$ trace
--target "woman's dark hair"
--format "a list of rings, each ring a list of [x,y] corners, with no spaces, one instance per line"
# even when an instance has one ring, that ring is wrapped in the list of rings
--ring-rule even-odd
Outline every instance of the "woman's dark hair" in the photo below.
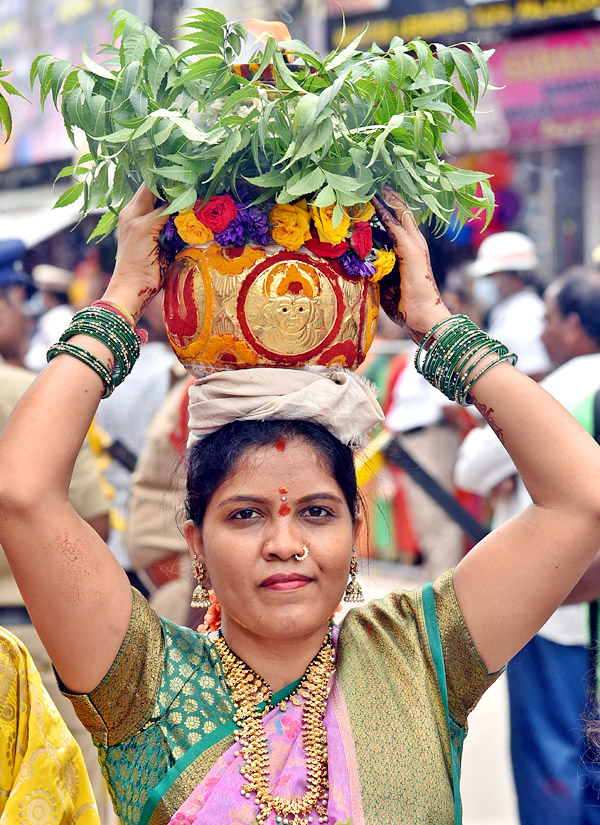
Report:
[[[236,470],[238,463],[245,455],[265,446],[288,442],[304,442],[316,451],[324,465],[341,488],[353,521],[357,511],[358,492],[352,450],[319,423],[303,420],[284,420],[246,421],[242,420],[227,424],[194,444],[188,452],[187,493],[185,505],[187,517],[197,526],[201,526],[207,507],[214,492]]]

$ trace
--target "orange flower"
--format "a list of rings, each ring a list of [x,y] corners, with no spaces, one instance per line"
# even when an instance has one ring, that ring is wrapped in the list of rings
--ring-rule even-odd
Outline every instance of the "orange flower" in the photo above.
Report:
[[[378,281],[393,270],[396,261],[396,255],[392,250],[380,249],[376,251],[373,263],[375,267],[376,271],[370,280]]]
[[[250,246],[246,247],[240,251],[239,248],[232,249],[226,247],[222,247],[217,244],[213,244],[206,249],[206,255],[208,262],[209,268],[213,268],[222,274],[238,275],[245,271],[249,270],[258,262],[265,258],[265,253],[263,249]]]
[[[221,623],[221,606],[214,592],[211,588],[208,592],[210,601],[211,603],[206,612],[204,619],[204,623],[199,625],[197,629],[199,633],[207,634],[211,632],[215,632],[219,630]]]
[[[370,201],[364,204],[356,204],[348,208],[347,210],[351,223],[360,222],[368,222],[372,218],[376,211]]]
[[[271,235],[274,241],[284,247],[289,251],[295,251],[301,247],[306,240],[310,239],[310,215],[301,201],[295,204],[278,204],[270,211],[270,220],[272,224]]]
[[[333,225],[333,212],[336,205],[332,204],[324,208],[310,206],[310,212],[321,241],[336,245],[345,239],[350,225],[350,217],[344,213],[341,222],[336,226]]]
[[[186,243],[192,245],[202,245],[212,240],[214,236],[211,230],[196,218],[193,209],[179,214],[173,219],[181,239]]]
[[[204,362],[218,366],[222,368],[254,365],[257,361],[257,355],[248,345],[245,341],[236,338],[232,335],[228,333],[218,336],[212,336],[206,344],[202,357]]]

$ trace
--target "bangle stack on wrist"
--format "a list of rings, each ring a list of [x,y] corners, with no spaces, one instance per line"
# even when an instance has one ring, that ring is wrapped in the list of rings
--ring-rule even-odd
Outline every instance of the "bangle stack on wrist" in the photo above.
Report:
[[[83,309],[76,313],[67,329],[57,343],[48,350],[47,357],[48,362],[58,354],[68,354],[86,364],[96,372],[104,383],[103,398],[107,398],[131,371],[140,353],[140,339],[132,325],[120,312],[100,306],[92,306]],[[92,337],[99,341],[113,353],[115,360],[115,366],[111,373],[101,360],[81,347],[70,343],[69,339],[80,334]]]
[[[503,361],[507,361],[514,365],[517,361],[517,356],[509,351],[501,342],[491,338],[465,315],[453,315],[435,325],[423,338],[415,355],[415,368],[430,383],[452,400],[465,406],[471,403],[470,392],[476,381],[487,371]],[[477,368],[490,357],[494,355],[494,360],[485,364],[481,369]]]

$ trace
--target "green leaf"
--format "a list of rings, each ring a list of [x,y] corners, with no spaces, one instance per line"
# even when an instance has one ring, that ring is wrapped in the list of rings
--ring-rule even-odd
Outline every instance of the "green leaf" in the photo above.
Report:
[[[341,65],[354,54],[358,45],[363,38],[368,28],[366,25],[362,32],[347,46],[338,53],[333,53],[332,57],[325,60],[323,65],[327,71],[331,71]]]
[[[20,97],[25,99],[23,95],[10,83],[4,80],[0,80],[0,84],[4,89],[4,91],[8,94]],[[5,75],[10,73],[6,72]]]
[[[112,212],[108,211],[100,218],[96,226],[88,238],[88,242],[96,238],[101,241],[104,238],[114,230],[118,222],[118,216]]]
[[[221,111],[221,117],[223,117],[236,106],[247,100],[260,98],[260,94],[255,86],[248,84],[232,93],[227,99]]]
[[[474,129],[476,128],[476,122],[472,111],[468,104],[456,89],[452,88],[450,91],[452,108],[456,117]]]
[[[9,105],[3,95],[0,94],[0,123],[4,128],[6,134],[5,143],[10,138],[12,131],[12,119]]]
[[[252,184],[256,185],[262,188],[269,187],[275,187],[280,185],[282,177],[280,171],[276,170],[276,171],[273,170],[257,176],[244,176],[245,180]]]
[[[191,187],[169,204],[169,212],[173,213],[177,211],[183,212],[192,208],[196,202],[197,198],[197,194],[195,188]]]
[[[306,132],[314,127],[319,101],[319,97],[311,93],[308,93],[299,99],[293,117],[293,133],[296,138],[303,137]]]
[[[432,73],[433,67],[433,56],[430,47],[423,40],[416,39],[406,44],[408,49],[413,49],[417,55],[419,67],[428,74]]]
[[[54,208],[58,208],[72,204],[80,197],[84,189],[84,182],[78,182],[65,191],[57,200],[53,207]]]
[[[479,81],[476,68],[476,63],[469,53],[457,47],[452,47],[448,50],[451,52],[460,81],[463,88],[470,99],[476,104],[478,100],[479,88]]]
[[[157,50],[155,59],[147,68],[146,75],[150,89],[153,95],[156,96],[161,83],[168,72],[169,68],[173,65],[174,59],[169,49],[161,47]]]
[[[130,63],[124,68],[120,79],[121,85],[121,92],[122,96],[128,98],[137,86],[141,75],[141,63],[136,60]]]
[[[114,80],[114,76],[111,72],[107,70],[101,65],[92,60],[86,53],[85,43],[82,50],[82,61],[90,73],[99,77],[110,80]]]
[[[216,178],[225,164],[236,151],[240,148],[243,139],[240,130],[233,130],[228,136],[223,144],[219,158],[215,164],[214,169],[211,175],[208,179],[210,181]],[[247,133],[245,139],[248,144],[250,142]]]
[[[335,191],[331,185],[327,184],[318,194],[316,198],[312,202],[313,205],[320,208],[325,208],[331,205],[335,202]]]
[[[418,75],[418,65],[415,60],[406,53],[405,49],[393,53],[393,58],[398,75],[398,87],[404,88]]]
[[[273,62],[279,77],[288,89],[304,93],[304,89],[299,85],[286,63],[282,53],[278,50],[273,53]]]
[[[325,175],[321,168],[317,167],[307,170],[303,170],[296,173],[287,181],[285,189],[292,199],[296,199],[316,191],[325,183]]]

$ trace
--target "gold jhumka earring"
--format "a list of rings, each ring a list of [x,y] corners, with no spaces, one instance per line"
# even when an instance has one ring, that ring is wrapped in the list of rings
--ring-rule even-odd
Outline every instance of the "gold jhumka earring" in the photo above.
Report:
[[[343,599],[346,602],[360,602],[364,601],[364,597],[361,586],[357,579],[357,576],[359,568],[355,549],[353,547],[353,553],[350,565],[350,580],[347,585]]]
[[[204,565],[196,559],[197,557],[194,553],[194,575],[197,581],[197,584],[193,592],[191,603],[191,608],[206,608],[210,606],[210,599],[208,591],[204,583],[205,573]]]

